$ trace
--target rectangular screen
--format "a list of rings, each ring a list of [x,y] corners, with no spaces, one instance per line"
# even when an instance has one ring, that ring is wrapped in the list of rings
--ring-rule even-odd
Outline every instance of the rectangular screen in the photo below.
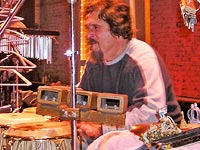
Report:
[[[84,95],[76,94],[76,103],[77,105],[81,105],[86,106],[88,103],[88,95]]]
[[[65,86],[39,86],[38,89],[38,102],[41,103],[45,104],[45,103],[54,105],[67,104],[67,99],[69,91],[69,87]]]
[[[102,98],[101,101],[102,101],[101,104],[101,108],[110,109],[119,110],[120,104],[120,100],[118,99],[110,99]]]
[[[101,112],[113,113],[120,114],[125,112],[127,108],[128,100],[128,96],[123,94],[106,93],[98,93],[97,98],[97,110]]]
[[[97,99],[96,92],[86,91],[81,89],[77,89],[75,95],[75,103],[77,108],[84,109],[96,109],[97,107]],[[71,105],[72,104],[71,95],[70,94],[67,96],[71,96],[68,99],[69,100],[71,101],[68,101],[68,105]]]
[[[51,101],[52,101],[56,102],[58,99],[58,92],[50,91],[46,90],[43,90],[42,89],[40,98],[44,100]]]

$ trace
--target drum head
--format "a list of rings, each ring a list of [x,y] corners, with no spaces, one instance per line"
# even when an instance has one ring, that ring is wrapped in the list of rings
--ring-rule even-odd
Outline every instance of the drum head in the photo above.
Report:
[[[23,113],[31,113],[36,114],[36,107],[27,107],[29,108],[25,108],[23,111]]]
[[[0,126],[9,126],[14,124],[23,123],[39,122],[46,122],[48,119],[41,115],[29,113],[2,113],[4,114],[0,114]]]
[[[8,128],[9,129],[5,131],[4,136],[7,137],[14,137],[21,138],[29,140],[34,140],[49,139],[53,139],[59,137],[70,137],[71,133],[71,127],[69,122],[35,122],[33,123],[22,123],[13,125]]]

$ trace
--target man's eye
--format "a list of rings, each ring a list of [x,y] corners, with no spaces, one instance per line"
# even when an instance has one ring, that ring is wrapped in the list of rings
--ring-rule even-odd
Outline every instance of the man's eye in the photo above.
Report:
[[[100,26],[98,25],[89,25],[91,26],[86,26],[85,30],[86,29],[88,31],[94,31],[94,32],[100,29]]]

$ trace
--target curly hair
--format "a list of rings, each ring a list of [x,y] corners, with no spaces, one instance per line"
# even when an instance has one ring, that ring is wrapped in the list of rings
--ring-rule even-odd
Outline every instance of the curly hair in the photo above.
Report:
[[[125,39],[131,40],[130,39],[132,38],[133,34],[131,27],[131,19],[129,9],[129,7],[125,0],[92,0],[94,1],[89,1],[84,10],[84,18],[88,16],[87,15],[95,11],[99,11],[99,13],[98,17],[103,20],[109,24],[111,33],[112,35],[120,37],[121,36]]]

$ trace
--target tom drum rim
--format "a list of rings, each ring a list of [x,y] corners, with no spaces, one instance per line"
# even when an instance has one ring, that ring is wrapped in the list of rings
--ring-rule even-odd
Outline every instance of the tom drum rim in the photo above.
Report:
[[[21,123],[25,123],[40,122],[44,122],[48,121],[48,119],[41,115],[30,113],[4,113],[0,114],[0,126],[3,127],[8,127],[15,124]]]
[[[33,122],[31,123],[22,123],[11,125],[3,134],[5,138],[9,137],[20,138],[26,140],[44,140],[48,139],[65,138],[70,138],[71,136],[71,127],[69,122]]]

